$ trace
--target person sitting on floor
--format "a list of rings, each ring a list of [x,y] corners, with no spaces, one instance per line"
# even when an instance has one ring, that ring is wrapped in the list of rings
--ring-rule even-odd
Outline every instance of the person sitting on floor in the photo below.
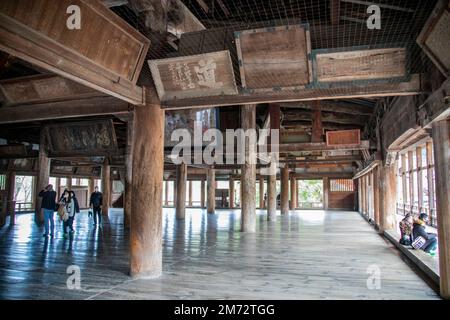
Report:
[[[422,237],[425,239],[425,243],[419,248],[426,252],[432,254],[430,255],[434,255],[437,247],[437,235],[433,233],[430,233],[426,232],[426,224],[428,220],[428,215],[425,213],[421,213],[418,220],[414,221],[413,228],[413,237],[415,241],[418,237]]]
[[[399,223],[400,233],[401,231],[401,237],[399,243],[407,246],[412,244],[412,237],[413,223],[413,219],[412,215],[409,213],[405,215],[405,216]]]

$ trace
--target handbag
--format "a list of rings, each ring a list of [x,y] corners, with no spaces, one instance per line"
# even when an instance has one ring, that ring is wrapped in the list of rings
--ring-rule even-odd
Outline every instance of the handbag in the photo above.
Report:
[[[415,238],[412,244],[412,247],[415,249],[421,249],[425,243],[427,241],[421,236],[417,236],[419,237]]]

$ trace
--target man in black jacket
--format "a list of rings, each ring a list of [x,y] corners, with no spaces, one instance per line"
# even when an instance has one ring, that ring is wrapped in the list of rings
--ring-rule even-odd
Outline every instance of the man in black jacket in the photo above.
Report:
[[[98,217],[98,221],[99,225],[101,225],[102,213],[101,214],[102,202],[102,193],[98,191],[98,187],[96,186],[93,193],[91,194],[90,199],[90,206],[92,207],[94,216],[94,225],[97,225],[97,215]]]
[[[53,189],[53,187],[50,183],[46,188],[40,191],[39,195],[42,199],[41,209],[43,209],[44,213],[44,222],[45,232],[43,236],[46,237],[49,235],[49,228],[50,230],[50,236],[53,237],[54,233],[54,221],[53,216],[56,206],[56,193]],[[49,227],[50,224],[50,229]]]
[[[414,222],[413,227],[413,235],[414,239],[415,239],[420,236],[424,238],[426,241],[422,247],[420,248],[423,250],[428,253],[432,253],[433,254],[437,247],[437,238],[436,234],[432,233],[427,233],[425,229],[426,223],[428,220],[428,215],[425,213],[421,213],[418,220]]]

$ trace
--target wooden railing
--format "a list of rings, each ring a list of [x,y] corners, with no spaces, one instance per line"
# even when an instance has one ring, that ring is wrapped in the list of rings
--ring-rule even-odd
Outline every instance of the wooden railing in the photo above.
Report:
[[[305,209],[319,209],[323,208],[323,203],[321,202],[298,202],[298,207],[296,208]]]
[[[16,202],[15,205],[15,211],[18,212],[23,212],[32,211],[34,210],[32,202]]]
[[[428,225],[435,227],[437,227],[437,222],[436,211],[435,209],[431,209],[431,210],[427,207],[423,207],[419,208],[417,205],[413,205],[401,203],[397,203],[397,212],[395,212],[399,215],[404,216],[409,213],[414,215],[417,216],[421,213],[427,213],[429,217],[429,220]]]

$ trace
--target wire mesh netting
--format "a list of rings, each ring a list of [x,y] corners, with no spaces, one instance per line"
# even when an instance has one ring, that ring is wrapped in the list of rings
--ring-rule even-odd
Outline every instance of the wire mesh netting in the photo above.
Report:
[[[156,1],[148,0],[149,4],[166,6],[166,14],[160,17],[166,25],[166,32],[151,30],[143,15],[149,12],[136,12],[130,4],[111,8],[120,16],[138,30],[150,38],[152,44],[147,56],[148,59],[157,59],[198,54],[224,50],[229,50],[234,69],[236,82],[240,87],[239,60],[235,40],[235,32],[258,28],[282,26],[308,25],[310,33],[312,50],[347,50],[402,47],[406,49],[406,77],[400,78],[383,79],[382,85],[395,84],[409,79],[409,75],[426,71],[430,66],[431,62],[416,43],[416,39],[433,9],[437,0],[378,0],[374,1],[352,0],[187,0],[181,1],[204,26],[205,30],[173,35],[179,38],[176,46],[169,45],[167,40],[171,16],[168,6],[173,6],[173,1]],[[345,95],[348,89],[356,85],[351,81],[340,85],[314,86],[315,94],[334,95]],[[367,12],[370,5],[377,5],[380,10],[380,29],[368,29],[367,21],[373,12]],[[151,74],[148,65],[144,64],[140,82],[151,81]],[[363,89],[368,84],[374,84],[373,79],[356,83]],[[273,80],[269,72],[261,82],[269,83]],[[182,15],[177,18],[182,25],[188,19]]]

